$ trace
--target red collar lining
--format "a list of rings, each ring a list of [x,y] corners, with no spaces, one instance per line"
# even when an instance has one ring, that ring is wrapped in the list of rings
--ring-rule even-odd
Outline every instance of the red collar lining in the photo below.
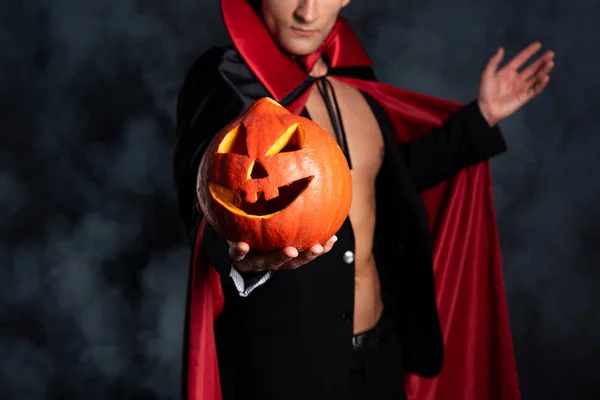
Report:
[[[307,74],[296,60],[282,51],[274,41],[260,18],[247,0],[221,0],[221,10],[225,25],[234,45],[251,70],[265,87],[275,100],[280,101],[289,93],[306,79]],[[358,39],[345,19],[339,17],[336,24],[339,25],[326,40],[321,51],[328,55],[332,67],[371,66],[371,61],[361,45]],[[317,55],[313,54],[306,57],[304,61],[309,65],[317,59]]]

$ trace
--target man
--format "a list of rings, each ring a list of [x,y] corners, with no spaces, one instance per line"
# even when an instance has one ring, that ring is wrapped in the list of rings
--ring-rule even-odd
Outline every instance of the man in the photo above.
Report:
[[[178,138],[175,155],[175,176],[182,219],[195,249],[191,272],[186,332],[183,389],[189,399],[314,399],[406,399],[402,379],[405,372],[433,378],[442,370],[444,345],[436,303],[433,269],[433,245],[430,222],[444,221],[437,214],[457,213],[441,203],[459,205],[468,215],[486,207],[485,200],[463,201],[445,199],[461,187],[460,182],[446,187],[437,200],[423,201],[424,192],[435,189],[468,167],[478,165],[506,149],[497,124],[542,91],[553,66],[553,52],[546,52],[521,72],[517,71],[541,48],[535,42],[499,70],[503,54],[501,49],[490,59],[482,75],[477,99],[464,106],[409,93],[377,83],[367,58],[339,13],[350,0],[265,0],[249,3],[245,0],[221,0],[223,16],[235,46],[208,50],[192,67],[181,90],[178,106]],[[353,201],[348,219],[335,237],[300,253],[292,247],[267,254],[255,252],[245,243],[227,242],[205,223],[195,207],[196,173],[203,152],[215,133],[246,110],[255,101],[264,96],[273,97],[291,111],[313,119],[337,139],[348,160],[353,180]],[[464,178],[469,191],[485,186],[485,177]],[[445,398],[467,398],[462,389],[445,393]],[[462,243],[454,243],[451,249],[466,249]],[[412,132],[429,124],[429,132]],[[506,398],[518,396],[516,388]],[[478,386],[459,382],[455,386]]]

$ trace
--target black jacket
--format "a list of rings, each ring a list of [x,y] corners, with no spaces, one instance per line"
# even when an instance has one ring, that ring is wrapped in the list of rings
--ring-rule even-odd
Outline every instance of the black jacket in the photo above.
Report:
[[[226,242],[208,225],[204,233],[204,246],[212,262],[220,273],[226,297],[226,306],[216,325],[217,344],[224,397],[228,400],[236,393],[252,393],[253,398],[298,398],[339,398],[347,383],[351,356],[352,312],[354,304],[354,265],[341,262],[343,253],[354,248],[351,225],[348,219],[338,234],[338,241],[331,252],[294,271],[281,271],[247,298],[239,298],[229,274],[230,266]],[[395,315],[401,334],[403,353],[402,364],[405,370],[424,376],[435,376],[441,368],[443,360],[443,344],[436,306],[432,262],[432,241],[429,231],[427,214],[419,196],[420,192],[445,180],[467,166],[474,165],[506,150],[505,143],[497,127],[490,128],[481,114],[475,101],[468,104],[428,135],[407,144],[397,144],[387,115],[376,101],[363,93],[379,122],[384,138],[386,154],[376,181],[377,214],[374,249],[386,301],[394,304]],[[204,150],[218,130],[244,112],[256,99],[269,95],[233,47],[211,49],[201,56],[190,70],[180,93],[177,114],[177,141],[174,159],[175,179],[181,215],[192,244],[201,218],[195,206],[195,188],[197,169]],[[344,74],[375,80],[372,69],[347,69],[331,70],[329,75]]]

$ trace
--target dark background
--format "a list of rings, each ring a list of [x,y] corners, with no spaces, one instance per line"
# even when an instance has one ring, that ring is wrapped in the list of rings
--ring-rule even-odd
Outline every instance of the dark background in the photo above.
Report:
[[[171,179],[172,130],[176,95],[188,67],[209,45],[227,42],[216,0],[23,0],[3,2],[0,7],[1,123],[0,160],[0,398],[10,400],[43,399],[175,399],[178,393],[182,330],[188,254],[180,234]],[[354,0],[345,12],[371,54],[380,79],[413,90],[465,102],[475,96],[482,67],[499,45],[505,45],[508,59],[533,39],[556,51],[556,67],[546,92],[501,125],[511,151],[492,161],[508,298],[520,378],[525,399],[600,399],[600,307],[596,291],[600,281],[600,146],[599,97],[600,2],[593,0],[487,0],[481,3],[467,0]]]

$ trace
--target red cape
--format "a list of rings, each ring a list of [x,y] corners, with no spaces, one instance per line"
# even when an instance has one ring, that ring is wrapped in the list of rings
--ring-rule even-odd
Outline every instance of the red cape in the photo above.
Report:
[[[442,371],[434,380],[411,375],[406,376],[406,391],[410,400],[514,400],[520,398],[504,289],[497,227],[493,202],[489,161],[464,170],[452,179],[437,186],[422,195],[429,217],[434,243],[434,265],[438,306],[445,344],[445,357]],[[224,298],[218,273],[202,255],[203,221],[199,229],[194,253],[190,306],[187,392],[189,400],[221,400],[220,386],[214,332],[214,321],[224,307]],[[275,99],[279,101],[306,79],[307,74],[294,60],[280,51],[247,0],[221,0],[221,6],[226,26],[235,46],[254,73]],[[335,77],[369,94],[383,106],[393,123],[398,141],[408,141],[431,130],[459,108],[460,104],[400,89],[377,82],[349,78]],[[370,60],[346,21],[341,18],[321,50],[327,54],[333,67],[371,66]],[[293,113],[300,114],[307,97],[308,91],[287,108]],[[303,60],[309,64],[317,58],[316,54]]]

